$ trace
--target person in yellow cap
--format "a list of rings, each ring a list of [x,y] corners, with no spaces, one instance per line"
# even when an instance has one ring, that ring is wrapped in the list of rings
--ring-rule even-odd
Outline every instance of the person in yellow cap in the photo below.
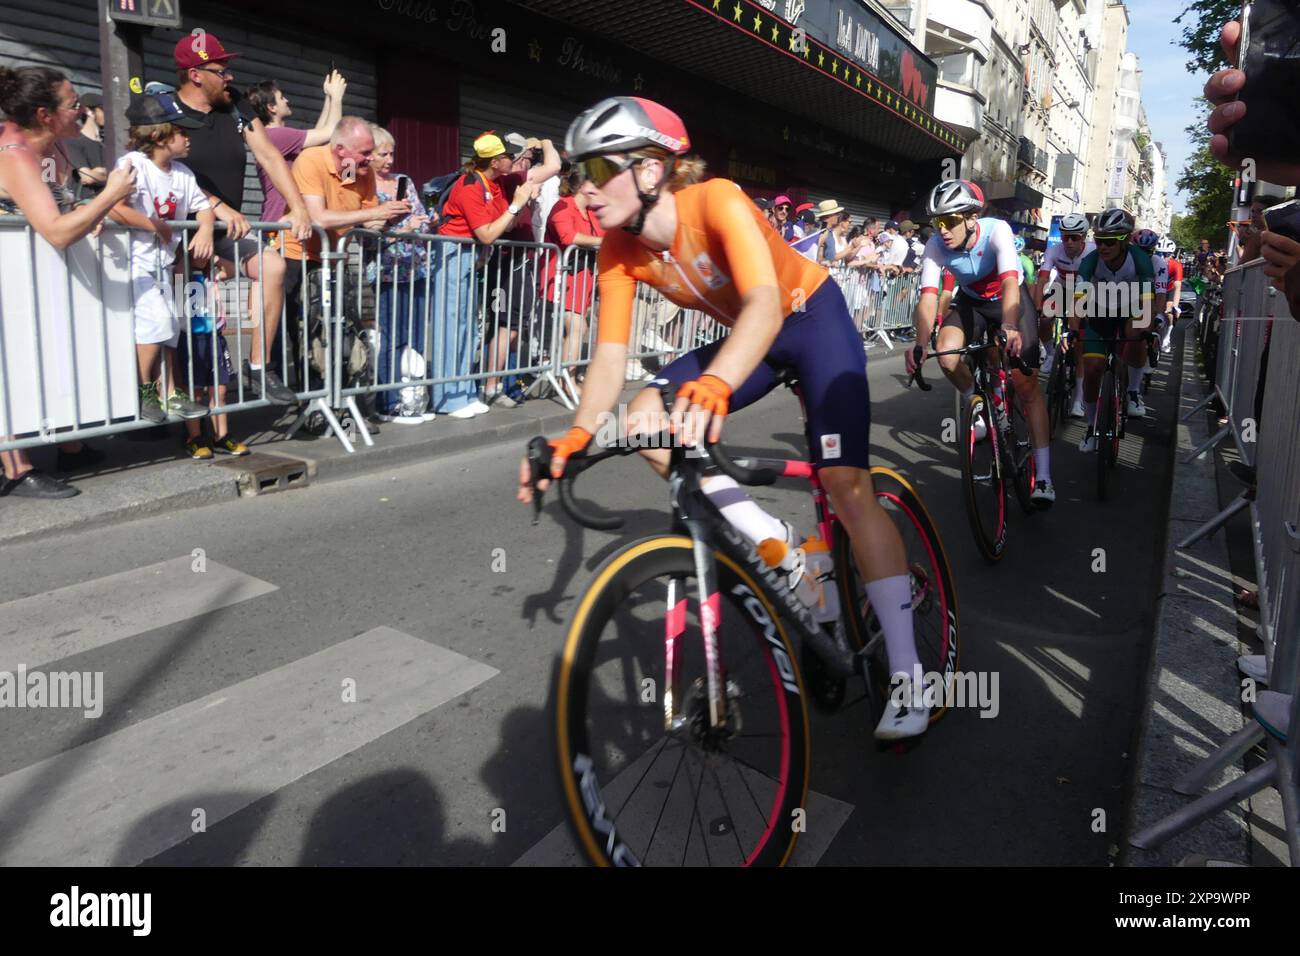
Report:
[[[550,140],[542,140],[543,161],[524,174],[512,173],[513,157],[495,131],[485,132],[474,140],[474,168],[453,185],[445,205],[439,234],[473,239],[486,246],[511,235],[525,206],[536,194],[541,183],[559,172],[562,161]],[[443,366],[436,370],[435,378],[468,376],[474,351],[472,309],[458,309],[453,303],[472,304],[472,258],[450,243],[440,251],[440,258],[455,259],[440,270],[449,286],[445,299],[440,292],[434,301],[448,302],[448,323],[443,353],[435,359]],[[465,419],[488,411],[488,406],[476,398],[473,383],[455,383],[434,389],[435,412]],[[517,304],[531,301],[534,285],[531,264],[518,255],[508,279],[511,293],[505,300]],[[496,350],[508,349],[507,338],[501,337]],[[511,337],[517,335],[518,323],[511,323]],[[502,367],[506,356],[498,354],[497,367]],[[497,322],[509,321],[510,316],[495,316]],[[456,297],[452,281],[463,291]],[[452,315],[452,311],[463,311],[464,315]],[[495,322],[488,326],[495,332]]]

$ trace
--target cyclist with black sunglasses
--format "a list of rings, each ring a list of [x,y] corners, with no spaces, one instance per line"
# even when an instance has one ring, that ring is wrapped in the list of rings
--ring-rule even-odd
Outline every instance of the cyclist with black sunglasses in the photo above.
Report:
[[[1101,213],[1094,226],[1096,249],[1081,261],[1075,293],[1076,307],[1085,318],[1083,377],[1087,430],[1079,446],[1080,451],[1089,452],[1096,450],[1097,440],[1094,427],[1101,379],[1107,363],[1107,341],[1121,333],[1126,340],[1117,351],[1129,371],[1127,416],[1140,419],[1145,413],[1140,391],[1147,360],[1147,346],[1133,333],[1154,330],[1153,317],[1164,312],[1166,295],[1157,288],[1155,265],[1150,255],[1129,241],[1134,229],[1134,219],[1121,208],[1109,208]]]
[[[702,311],[733,329],[729,336],[676,358],[631,402],[627,417],[629,433],[655,436],[666,426],[688,446],[719,440],[726,415],[755,402],[780,384],[783,371],[795,370],[806,406],[811,458],[849,536],[866,593],[881,622],[891,673],[908,680],[920,666],[913,634],[912,590],[905,549],[896,525],[877,501],[869,468],[870,401],[863,344],[839,288],[826,269],[789,247],[735,182],[717,178],[701,182],[703,163],[685,155],[690,143],[682,119],[658,103],[636,97],[612,97],[576,118],[566,137],[566,150],[597,190],[588,207],[607,231],[597,259],[599,304],[596,345],[571,430],[552,442],[552,477],[561,477],[567,459],[586,450],[621,393],[638,283],[648,284],[680,307]],[[730,477],[710,475],[702,487],[736,529],[754,544],[773,538],[793,544],[790,526],[762,510]],[[911,686],[912,694],[892,695],[874,732],[878,740],[920,736],[930,721],[922,687]],[[668,448],[646,448],[640,452],[660,477],[667,477],[671,455]],[[528,458],[520,462],[518,500],[532,500]],[[671,417],[665,414],[660,388],[677,385]]]
[[[907,352],[906,362],[909,375],[925,360],[930,335],[935,325],[945,269],[958,289],[938,333],[937,351],[954,353],[988,329],[991,334],[999,330],[1006,336],[1006,353],[1027,369],[1013,368],[1012,380],[1022,402],[1033,445],[1036,480],[1031,496],[1036,507],[1045,511],[1056,501],[1050,470],[1050,432],[1046,406],[1034,371],[1039,364],[1038,319],[1024,277],[1010,226],[1001,219],[979,216],[985,204],[983,192],[973,181],[945,180],[932,189],[926,208],[936,229],[925,248],[921,271],[921,295],[915,310],[916,348]],[[975,382],[958,353],[939,356],[942,371],[967,402],[974,393]],[[976,431],[982,441],[982,421]]]

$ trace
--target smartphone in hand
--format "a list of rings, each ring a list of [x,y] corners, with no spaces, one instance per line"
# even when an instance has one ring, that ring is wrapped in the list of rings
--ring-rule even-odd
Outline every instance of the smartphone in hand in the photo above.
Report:
[[[1300,242],[1300,200],[1291,200],[1265,209],[1263,215],[1269,231]]]
[[[1244,159],[1293,163],[1300,160],[1300,116],[1295,109],[1295,95],[1300,86],[1300,0],[1247,0],[1242,7],[1237,67],[1245,73],[1246,81],[1237,99],[1247,105],[1246,115],[1230,127],[1227,133],[1231,150]]]

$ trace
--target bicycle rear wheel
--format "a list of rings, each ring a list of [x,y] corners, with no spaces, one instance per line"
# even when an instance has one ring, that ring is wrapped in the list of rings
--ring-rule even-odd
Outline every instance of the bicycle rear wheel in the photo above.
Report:
[[[945,689],[956,675],[960,662],[959,621],[954,581],[941,538],[919,495],[900,474],[880,466],[870,469],[876,498],[893,520],[903,541],[911,580],[914,636],[924,675]],[[868,648],[870,696],[873,703],[872,724],[877,724],[890,691],[890,670],[879,624],[866,596],[862,578],[856,566],[849,536],[837,525],[835,560],[842,612],[846,622],[848,634],[856,649]],[[931,709],[930,723],[936,722],[947,710],[945,694],[938,695],[939,704]]]
[[[1058,353],[1047,386],[1049,427],[1049,437],[1054,438],[1058,427],[1064,422],[1070,396],[1068,392],[1066,359],[1064,353]]]
[[[986,561],[994,563],[1001,559],[1007,538],[1006,490],[998,449],[1001,437],[995,428],[989,404],[978,390],[963,407],[959,435],[962,476],[966,494],[967,513],[978,548]],[[986,439],[976,442],[975,425],[976,421],[983,421],[986,431]]]
[[[1004,473],[1008,474],[1018,502],[1023,512],[1028,515],[1036,511],[1031,496],[1036,478],[1036,466],[1029,429],[1020,399],[1013,386],[1009,386],[1003,395],[1008,408],[1008,427],[999,446],[1004,462]]]
[[[725,727],[711,730],[692,542],[685,536],[663,536],[630,543],[602,565],[578,606],[559,662],[555,695],[557,747],[567,812],[584,853],[596,865],[783,865],[797,841],[794,811],[806,805],[809,742],[805,701],[792,643],[780,618],[749,573],[720,553],[715,554],[719,588],[713,603],[729,713]],[[671,731],[664,729],[668,704],[682,718]],[[675,683],[667,681],[669,647]],[[675,686],[678,700],[667,699]]]

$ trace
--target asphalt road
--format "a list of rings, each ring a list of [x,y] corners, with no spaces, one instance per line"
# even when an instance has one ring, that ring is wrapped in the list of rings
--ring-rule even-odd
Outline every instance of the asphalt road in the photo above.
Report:
[[[0,669],[103,673],[102,714],[89,719],[75,709],[0,709],[0,863],[309,864],[505,864],[567,860],[547,703],[551,670],[572,607],[596,565],[625,539],[666,527],[666,489],[633,460],[612,464],[587,479],[585,495],[630,517],[618,537],[566,526],[552,503],[536,528],[512,496],[519,447],[494,446],[333,483],[8,546],[0,552]],[[1116,501],[1095,502],[1092,460],[1075,451],[1080,426],[1069,426],[1055,447],[1056,508],[1029,521],[1013,508],[1009,553],[996,568],[983,564],[971,539],[962,502],[956,449],[940,439],[954,402],[945,383],[926,395],[902,389],[902,356],[874,350],[870,359],[876,456],[911,477],[940,526],[958,582],[965,669],[998,673],[998,716],[953,710],[911,754],[876,753],[862,704],[831,717],[814,715],[812,789],[841,810],[809,864],[1107,864],[1121,836],[1160,571],[1176,388],[1162,364],[1149,395],[1149,413],[1124,442]],[[803,453],[797,404],[781,391],[729,422],[728,441],[738,448]],[[810,501],[796,488],[768,488],[758,498],[805,529],[812,527]]]

